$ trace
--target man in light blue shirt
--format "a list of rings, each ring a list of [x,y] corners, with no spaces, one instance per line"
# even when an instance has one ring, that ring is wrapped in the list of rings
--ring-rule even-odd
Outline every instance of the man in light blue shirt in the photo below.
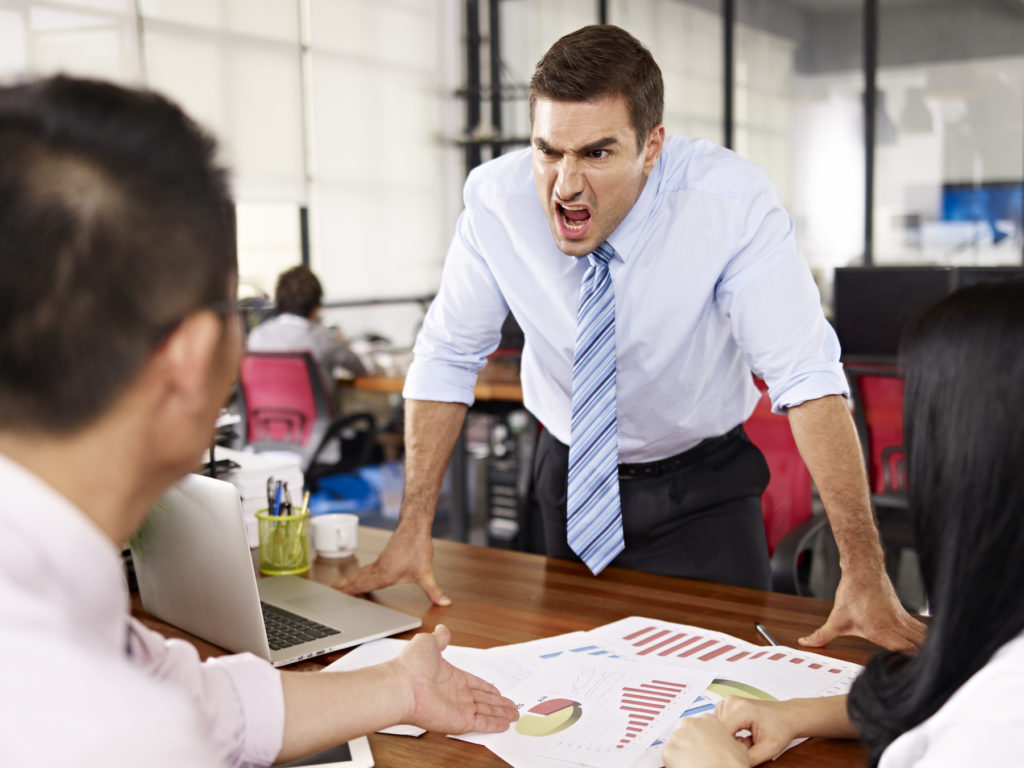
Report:
[[[566,482],[578,300],[588,254],[605,241],[615,250],[608,267],[614,289],[618,469],[625,548],[612,565],[766,588],[769,574],[759,498],[767,481],[767,467],[740,428],[759,398],[750,372],[766,379],[774,410],[788,413],[797,443],[825,503],[840,551],[843,574],[830,620],[805,642],[820,646],[840,634],[859,634],[893,649],[919,644],[924,630],[902,610],[885,573],[859,448],[849,412],[837,338],[823,316],[815,288],[778,191],[757,166],[704,140],[664,135],[662,74],[646,49],[626,32],[613,26],[591,26],[561,38],[541,60],[531,82],[532,147],[497,158],[471,172],[465,187],[465,207],[446,260],[440,290],[423,325],[405,386],[407,478],[400,525],[379,560],[338,585],[355,593],[402,581],[416,581],[439,605],[449,603],[433,577],[430,527],[444,469],[473,393],[476,375],[498,343],[502,321],[510,309],[524,331],[522,378],[525,405],[545,427],[534,472],[550,555],[575,557],[566,542]]]

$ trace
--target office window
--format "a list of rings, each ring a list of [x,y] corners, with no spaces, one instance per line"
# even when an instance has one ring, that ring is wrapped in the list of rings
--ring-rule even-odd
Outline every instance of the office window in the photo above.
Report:
[[[302,262],[301,245],[300,214],[298,205],[286,203],[258,202],[238,202],[235,207],[239,261],[239,297],[273,297],[277,276],[285,270]]]
[[[148,85],[171,96],[219,139],[221,160],[231,169],[233,190],[238,201],[306,202],[303,126],[303,112],[298,20],[296,14],[267,14],[282,24],[271,37],[254,34],[261,26],[252,21],[262,17],[258,9],[279,10],[280,2],[252,4],[246,32],[236,31],[241,13],[233,3],[162,3],[149,0],[142,3],[143,12],[154,11],[143,19],[145,65]]]
[[[67,72],[134,85],[140,80],[136,22],[132,0],[101,0],[53,3],[5,1],[0,12],[0,77],[9,80],[31,75],[48,75]]]
[[[820,287],[824,304],[829,307],[834,267],[860,263],[863,255],[864,229],[863,59],[862,6],[860,2],[826,4],[810,0],[738,0],[735,42],[735,151],[761,165],[781,189],[787,207],[794,219],[798,241]]]
[[[879,133],[876,152],[874,224],[874,251],[876,264],[1000,265],[1020,264],[1024,235],[1022,231],[1022,185],[1024,166],[1024,4],[987,0],[974,0],[969,3],[934,0],[912,4],[881,0],[879,26],[879,123],[885,130]]]
[[[441,4],[404,1],[369,3],[312,0],[310,16],[311,171],[312,191],[310,219],[313,268],[330,289],[331,298],[352,299],[409,295],[437,289],[444,254],[457,214],[445,200],[457,199],[462,177],[454,178],[445,164],[441,118],[442,24]]]

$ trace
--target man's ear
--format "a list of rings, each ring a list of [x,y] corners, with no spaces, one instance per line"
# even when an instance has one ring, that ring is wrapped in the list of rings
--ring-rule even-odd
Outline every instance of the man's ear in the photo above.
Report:
[[[197,396],[201,404],[208,395],[211,369],[219,349],[223,326],[220,318],[213,311],[203,310],[188,315],[167,338],[155,354],[158,358],[156,367],[159,371],[168,395],[185,398],[183,404],[195,405]]]
[[[643,172],[646,177],[652,171],[660,155],[664,144],[665,134],[665,129],[663,124],[660,123],[652,129],[648,137],[644,150],[645,154]]]

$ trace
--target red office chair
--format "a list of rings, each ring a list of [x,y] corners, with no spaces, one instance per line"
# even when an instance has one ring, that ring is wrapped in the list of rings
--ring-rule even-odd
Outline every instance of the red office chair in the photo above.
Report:
[[[288,450],[301,454],[307,487],[314,488],[318,478],[351,470],[372,462],[376,439],[376,421],[371,413],[357,413],[335,419],[333,406],[318,365],[309,352],[288,353],[248,352],[242,358],[240,383],[245,406],[248,442],[257,450]],[[339,444],[339,459],[329,462],[318,461],[326,446],[335,441]]]
[[[914,547],[913,527],[908,504],[903,442],[903,402],[905,381],[902,371],[894,364],[857,361],[844,364],[854,406],[854,418],[865,457],[872,503],[877,516],[880,536],[886,555],[887,568],[894,579],[897,574],[901,550]]]
[[[811,548],[815,539],[827,525],[824,516],[814,517],[812,513],[811,477],[799,453],[786,415],[772,413],[766,383],[755,377],[755,382],[762,394],[754,412],[743,425],[747,435],[764,455],[770,470],[770,481],[762,497],[762,509],[772,566],[773,590],[798,594],[810,594],[808,579]]]

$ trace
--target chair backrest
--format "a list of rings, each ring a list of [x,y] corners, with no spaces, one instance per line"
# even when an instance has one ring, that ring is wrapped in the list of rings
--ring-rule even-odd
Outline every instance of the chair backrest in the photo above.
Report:
[[[846,363],[845,370],[850,386],[854,409],[854,418],[865,455],[871,493],[876,494],[906,491],[906,483],[903,450],[903,406],[905,379],[899,367],[895,363]]]
[[[322,382],[317,364],[309,352],[290,353],[248,352],[243,357],[241,367],[241,385],[245,401],[248,441],[258,449],[281,448],[293,450],[302,454],[304,463],[318,446],[331,421],[332,407]]]
[[[772,413],[766,385],[759,379],[754,379],[762,395],[753,413],[743,426],[749,438],[763,453],[770,469],[770,481],[762,497],[762,510],[770,554],[783,537],[810,517],[812,513],[811,478],[798,450],[786,415]]]

